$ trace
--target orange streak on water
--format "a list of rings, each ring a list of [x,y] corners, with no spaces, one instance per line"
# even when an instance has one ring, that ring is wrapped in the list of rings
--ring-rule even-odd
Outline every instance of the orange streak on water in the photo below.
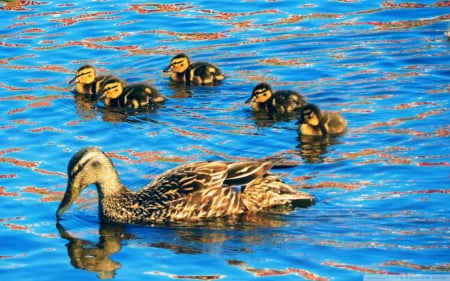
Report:
[[[393,274],[390,272],[385,270],[373,269],[365,267],[353,265],[346,264],[330,261],[326,261],[322,264],[334,267],[346,269],[354,271],[367,273],[380,274]]]
[[[0,187],[0,196],[11,197],[18,197],[19,195],[19,193],[15,192],[7,192],[5,187]]]
[[[208,139],[209,137],[210,136],[195,133],[182,129],[174,127],[172,129],[178,133],[179,134],[184,136],[188,136],[203,139]]]
[[[64,131],[63,130],[51,127],[42,127],[40,128],[32,129],[29,131],[36,133],[40,133],[46,131],[51,131],[60,133]]]
[[[295,268],[279,269],[261,269],[253,268],[246,264],[245,262],[237,260],[228,260],[228,264],[239,267],[244,270],[252,273],[256,276],[260,277],[277,276],[281,276],[291,274],[301,275],[304,279],[314,281],[326,281],[330,279],[320,276],[307,270]]]
[[[394,260],[381,264],[384,266],[401,266],[411,268],[417,270],[436,271],[449,271],[450,267],[450,263],[438,265],[421,265],[403,261]]]

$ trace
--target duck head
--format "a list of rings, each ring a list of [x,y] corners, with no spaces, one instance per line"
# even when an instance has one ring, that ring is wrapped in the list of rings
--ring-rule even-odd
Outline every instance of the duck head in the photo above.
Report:
[[[320,117],[321,115],[320,110],[318,106],[313,104],[309,104],[301,108],[300,113],[300,118],[298,122],[295,124],[305,124],[309,125],[313,127],[317,127],[320,123]]]
[[[247,103],[251,103],[249,102],[256,103],[264,103],[268,101],[273,95],[272,89],[269,84],[265,83],[258,83],[254,88],[251,97],[245,102]]]
[[[89,84],[94,82],[96,77],[96,71],[94,67],[90,65],[84,65],[77,70],[75,77],[71,80],[70,79],[69,84],[73,84],[74,82],[82,84]]]
[[[188,68],[190,64],[190,62],[189,58],[186,54],[182,53],[177,55],[172,58],[168,67],[163,70],[164,72],[168,72],[181,73],[185,72]]]
[[[120,79],[115,77],[105,81],[102,85],[100,99],[104,98],[109,99],[115,99],[119,97],[123,92],[124,82]]]
[[[82,191],[88,186],[96,183],[99,194],[100,200],[109,194],[110,191],[116,188],[120,189],[121,187],[119,179],[111,160],[100,150],[94,147],[88,147],[77,152],[70,160],[68,166],[68,181],[66,190],[63,198],[57,210],[56,215],[59,218],[72,204]],[[99,187],[109,187],[104,189]]]

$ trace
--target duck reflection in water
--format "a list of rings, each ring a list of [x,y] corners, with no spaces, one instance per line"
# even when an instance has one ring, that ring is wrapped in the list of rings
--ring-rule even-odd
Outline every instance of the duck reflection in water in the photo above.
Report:
[[[306,161],[310,163],[317,163],[322,161],[328,151],[328,147],[338,142],[335,137],[314,136],[304,135],[299,135],[298,139],[300,143],[297,146],[300,156]]]
[[[98,273],[98,277],[101,279],[110,279],[114,277],[117,270],[121,268],[121,264],[115,261],[110,258],[111,255],[120,251],[122,247],[121,241],[124,239],[130,239],[132,235],[125,233],[124,225],[116,224],[111,224],[101,223],[99,231],[99,241],[96,243],[78,238],[69,233],[59,222],[56,225],[61,237],[69,241],[66,245],[70,259],[72,265],[76,268]]]

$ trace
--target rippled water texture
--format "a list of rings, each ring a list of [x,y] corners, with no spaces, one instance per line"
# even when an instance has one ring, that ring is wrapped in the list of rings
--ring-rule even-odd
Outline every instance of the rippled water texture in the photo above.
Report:
[[[176,2],[172,4],[109,0],[76,2],[63,1],[1,1],[0,70],[0,138],[0,279],[5,280],[95,280],[99,278],[114,278],[118,280],[292,280],[362,280],[365,274],[450,274],[449,164],[449,41],[444,34],[449,27],[450,1],[423,1],[411,2],[368,0],[331,1],[238,1],[233,2],[209,1]],[[319,199],[316,205],[287,214],[267,214],[232,223],[211,222],[160,226],[102,225],[98,219],[95,187],[86,189],[64,217],[60,225],[56,225],[55,212],[66,186],[66,168],[71,155],[81,148],[94,145],[100,147],[111,156],[125,184],[134,190],[144,186],[153,176],[179,164],[214,159],[237,160],[277,156],[289,164],[275,171],[291,185],[311,192]],[[269,82],[274,89],[294,89],[324,109],[341,111],[349,125],[345,135],[334,139],[315,141],[298,139],[295,120],[255,117],[244,102],[257,82]],[[130,114],[105,111],[102,106],[75,99],[69,81],[78,67],[87,63],[95,65],[101,74],[114,74],[132,82],[148,80],[169,99],[157,112]],[[162,74],[172,55],[185,51],[195,60],[216,63],[228,77],[221,85],[214,87],[191,87],[189,96],[169,86],[168,77]]]

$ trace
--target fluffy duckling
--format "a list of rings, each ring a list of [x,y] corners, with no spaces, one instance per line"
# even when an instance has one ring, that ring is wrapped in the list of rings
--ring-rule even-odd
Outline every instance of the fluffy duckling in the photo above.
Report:
[[[108,156],[98,148],[90,147],[81,150],[72,157],[68,165],[68,182],[66,191],[56,213],[58,220],[71,205],[84,188],[94,183],[98,193],[99,213],[101,220],[105,222],[135,223],[146,224],[171,221],[209,219],[236,215],[248,212],[260,211],[264,208],[282,204],[288,204],[305,206],[305,202],[311,205],[315,202],[315,197],[308,193],[297,191],[283,182],[280,178],[268,172],[274,164],[269,161],[237,162],[233,163],[219,161],[199,162],[182,165],[169,170],[153,179],[151,183],[137,191],[131,191],[121,183],[119,176],[114,165]]]
[[[290,90],[281,90],[273,92],[273,91],[270,85],[266,83],[258,83],[254,88],[251,96],[246,102],[247,104],[251,102],[253,111],[257,112],[280,113],[284,113],[293,112],[299,110],[303,106],[307,104],[306,99],[297,92]]]
[[[299,124],[299,135],[321,136],[330,135],[328,136],[340,135],[345,131],[347,126],[347,122],[339,112],[329,111],[321,111],[317,105],[309,104],[301,108],[300,113],[300,118],[297,124]]]
[[[96,70],[93,66],[89,65],[82,65],[77,71],[75,77],[68,83],[71,84],[75,83],[75,92],[79,94],[94,95],[100,94],[101,90],[102,83],[107,79],[113,77],[108,75],[104,76],[97,76]]]
[[[203,85],[209,85],[218,83],[225,78],[220,69],[216,66],[212,64],[205,62],[195,62],[191,63],[189,58],[186,54],[182,53],[177,55],[172,58],[168,67],[163,72],[171,72],[170,78],[172,81],[182,83],[188,85],[192,84]]]
[[[165,99],[156,89],[147,83],[139,83],[127,85],[124,81],[118,78],[113,77],[103,82],[102,89],[102,95],[99,99],[104,99],[105,106],[112,107],[135,108],[142,108],[149,107],[157,103],[163,102]]]

